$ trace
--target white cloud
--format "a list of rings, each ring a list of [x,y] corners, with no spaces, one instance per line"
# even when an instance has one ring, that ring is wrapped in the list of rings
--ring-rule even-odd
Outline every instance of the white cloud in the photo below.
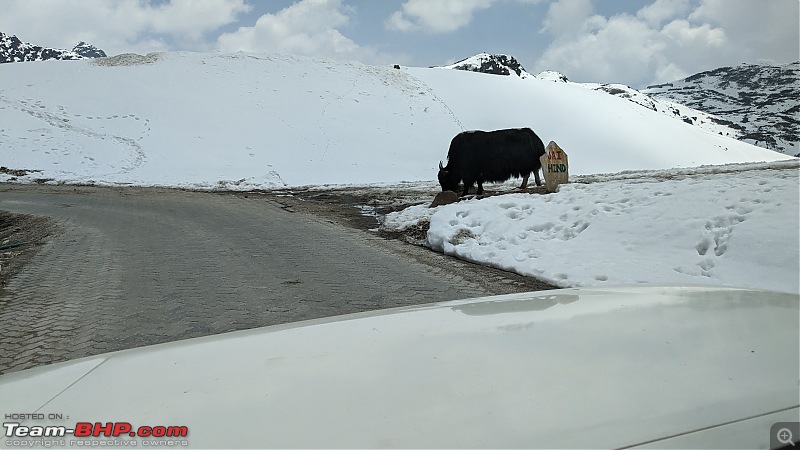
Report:
[[[386,27],[393,30],[406,32],[420,30],[433,33],[447,33],[452,32],[467,25],[471,22],[475,12],[489,8],[496,0],[408,0],[402,5],[400,10],[393,13],[385,23]]]
[[[413,31],[420,27],[410,20],[406,18],[406,15],[401,11],[395,11],[385,22],[386,27],[391,30],[406,32]]]
[[[685,15],[690,9],[690,5],[688,0],[656,0],[655,2],[640,9],[636,14],[637,17],[643,19],[651,26],[657,26],[667,20],[679,17],[685,17]]]
[[[239,15],[248,12],[251,8],[242,0],[171,0],[165,3],[148,0],[121,0],[117,1],[91,0],[54,1],[40,0],[4,0],[0,5],[0,29],[7,33],[16,35],[22,40],[40,45],[61,48],[70,48],[80,40],[96,45],[110,54],[133,51],[145,52],[168,49],[167,40],[179,42],[182,48],[205,49],[204,35],[235,21]]]
[[[258,51],[282,53],[338,59],[351,59],[372,63],[386,63],[397,59],[392,56],[383,54],[368,46],[361,46],[341,33],[339,29],[347,26],[350,22],[350,16],[354,11],[342,4],[341,0],[302,0],[276,13],[262,15],[252,27],[241,27],[235,32],[222,34],[217,41],[218,49],[224,51]]]
[[[594,15],[590,0],[560,0],[551,4],[541,30],[554,38],[535,65],[537,70],[558,70],[574,81],[601,82],[621,82],[638,88],[651,83],[671,81],[708,69],[745,62],[769,61],[790,62],[798,59],[798,0],[773,0],[769,2],[755,2],[748,0],[702,0],[695,8],[685,0],[657,0],[639,10],[635,15],[621,14],[610,17]]]
[[[620,15],[607,20],[599,16],[588,17],[581,26],[582,32],[555,39],[548,48],[537,63],[537,71],[546,70],[558,70],[574,81],[618,82],[631,84],[639,80],[649,78],[656,57],[662,52],[665,45],[655,32],[647,27],[645,23],[627,15]]]
[[[693,22],[707,23],[718,26],[726,31],[738,60],[731,63],[764,61],[779,62],[797,61],[800,57],[800,2],[793,0],[752,1],[748,0],[704,0],[687,18]]]
[[[593,8],[590,0],[559,0],[550,4],[544,23],[543,27],[541,31],[546,32],[554,36],[561,36],[578,33],[583,28],[585,23],[593,14]]]
[[[244,0],[172,0],[165,4],[146,8],[147,13],[151,16],[149,20],[152,25],[153,31],[160,33],[186,36],[195,39],[200,38],[202,34],[234,22],[240,13],[247,12],[252,8],[244,3]]]
[[[661,34],[669,38],[675,45],[685,48],[690,48],[698,46],[705,46],[709,48],[715,48],[719,49],[727,43],[727,37],[724,30],[720,28],[713,28],[708,24],[703,24],[699,26],[692,26],[687,20],[678,19],[669,23],[662,28]]]

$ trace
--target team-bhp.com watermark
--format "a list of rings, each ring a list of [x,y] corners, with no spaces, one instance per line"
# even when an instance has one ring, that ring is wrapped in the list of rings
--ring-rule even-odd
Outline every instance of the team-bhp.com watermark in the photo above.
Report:
[[[21,420],[45,420],[44,414],[6,414],[6,421],[3,425],[5,439],[4,446],[11,447],[114,447],[185,447],[189,446],[188,435],[188,427],[171,425],[135,426],[127,422],[77,422],[74,427],[55,425],[22,425]],[[47,417],[51,420],[62,418],[55,415],[57,417]]]

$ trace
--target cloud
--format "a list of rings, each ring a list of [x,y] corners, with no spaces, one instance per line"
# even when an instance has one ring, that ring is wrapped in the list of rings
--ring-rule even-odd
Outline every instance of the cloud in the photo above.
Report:
[[[662,39],[642,21],[628,15],[621,15],[608,19],[596,15],[587,18],[581,25],[580,32],[556,38],[537,62],[537,71],[546,70],[558,70],[574,81],[595,82],[618,82],[635,84],[640,80],[650,78],[653,68],[665,46]]]
[[[656,0],[655,2],[642,8],[636,13],[636,17],[644,20],[649,26],[658,26],[667,20],[685,16],[691,8],[688,0]]]
[[[150,23],[153,30],[157,33],[185,36],[194,39],[198,39],[205,33],[234,22],[240,13],[248,12],[253,8],[245,4],[243,0],[172,0],[167,3],[155,6],[148,6],[144,9],[149,17],[144,20]]]
[[[590,18],[593,14],[593,8],[590,0],[564,0],[551,3],[544,21],[542,32],[547,32],[554,36],[561,36],[570,34],[574,34],[582,29],[586,20]]]
[[[469,24],[475,12],[489,8],[497,0],[407,0],[401,7],[400,11],[395,11],[385,23],[386,27],[391,30],[407,32],[419,30],[432,33],[447,33],[452,32]]]
[[[590,82],[618,82],[641,88],[648,84],[672,81],[708,69],[745,62],[769,61],[788,62],[797,60],[797,32],[798,0],[775,0],[768,2],[752,2],[748,0],[702,0],[695,6],[684,0],[656,0],[637,11],[635,15],[620,14],[609,17],[594,14],[590,0],[559,0],[551,3],[541,31],[553,39],[536,63],[536,70],[554,70],[562,72],[572,80]]]
[[[244,0],[171,0],[167,2],[158,2],[151,0],[120,0],[111,2],[102,0],[49,1],[45,0],[4,0],[0,5],[0,29],[7,33],[16,35],[22,40],[40,45],[61,48],[70,48],[80,40],[96,45],[110,54],[133,51],[144,52],[170,49],[170,42],[178,42],[183,49],[206,49],[205,38],[207,34],[233,22],[241,15],[251,10]]]
[[[747,0],[705,0],[687,17],[690,21],[712,24],[725,30],[740,62],[790,62],[800,60],[800,25],[798,21],[800,14],[800,3],[796,0],[775,0],[754,2]]]
[[[257,51],[283,53],[316,57],[325,57],[337,59],[351,59],[374,63],[385,63],[395,60],[394,56],[382,54],[372,47],[359,45],[338,30],[349,25],[354,10],[342,4],[341,0],[303,0],[273,14],[263,14],[252,27],[240,27],[234,32],[222,34],[217,41],[217,49],[224,51]]]

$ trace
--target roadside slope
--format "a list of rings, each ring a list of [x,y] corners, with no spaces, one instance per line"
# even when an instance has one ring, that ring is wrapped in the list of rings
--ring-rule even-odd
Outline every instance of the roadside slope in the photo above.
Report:
[[[438,161],[445,159],[451,138],[464,129],[491,129],[528,126],[546,141],[555,140],[570,154],[571,174],[580,174],[784,159],[788,156],[706,132],[623,99],[567,84],[532,78],[505,77],[452,70],[384,67],[273,54],[169,53],[142,56],[124,55],[87,61],[48,61],[0,65],[3,87],[0,91],[0,159],[7,168],[41,170],[21,177],[0,173],[0,180],[31,181],[35,179],[72,183],[219,188],[237,190],[294,186],[435,180]]]

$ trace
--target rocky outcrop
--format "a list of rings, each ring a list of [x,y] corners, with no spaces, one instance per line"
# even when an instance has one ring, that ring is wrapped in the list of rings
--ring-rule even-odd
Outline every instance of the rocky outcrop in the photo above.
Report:
[[[75,60],[89,58],[106,57],[105,52],[91,45],[81,42],[76,45],[72,50],[56,49],[39,46],[24,42],[15,36],[0,32],[0,63],[17,62],[40,61],[53,59],[60,60]]]
[[[782,65],[762,65],[744,64],[734,67],[724,67],[696,74],[681,80],[647,87],[641,91],[654,98],[673,101],[713,115],[718,122],[735,130],[734,138],[783,153],[800,157],[800,125],[798,121],[800,110],[800,62]]]

